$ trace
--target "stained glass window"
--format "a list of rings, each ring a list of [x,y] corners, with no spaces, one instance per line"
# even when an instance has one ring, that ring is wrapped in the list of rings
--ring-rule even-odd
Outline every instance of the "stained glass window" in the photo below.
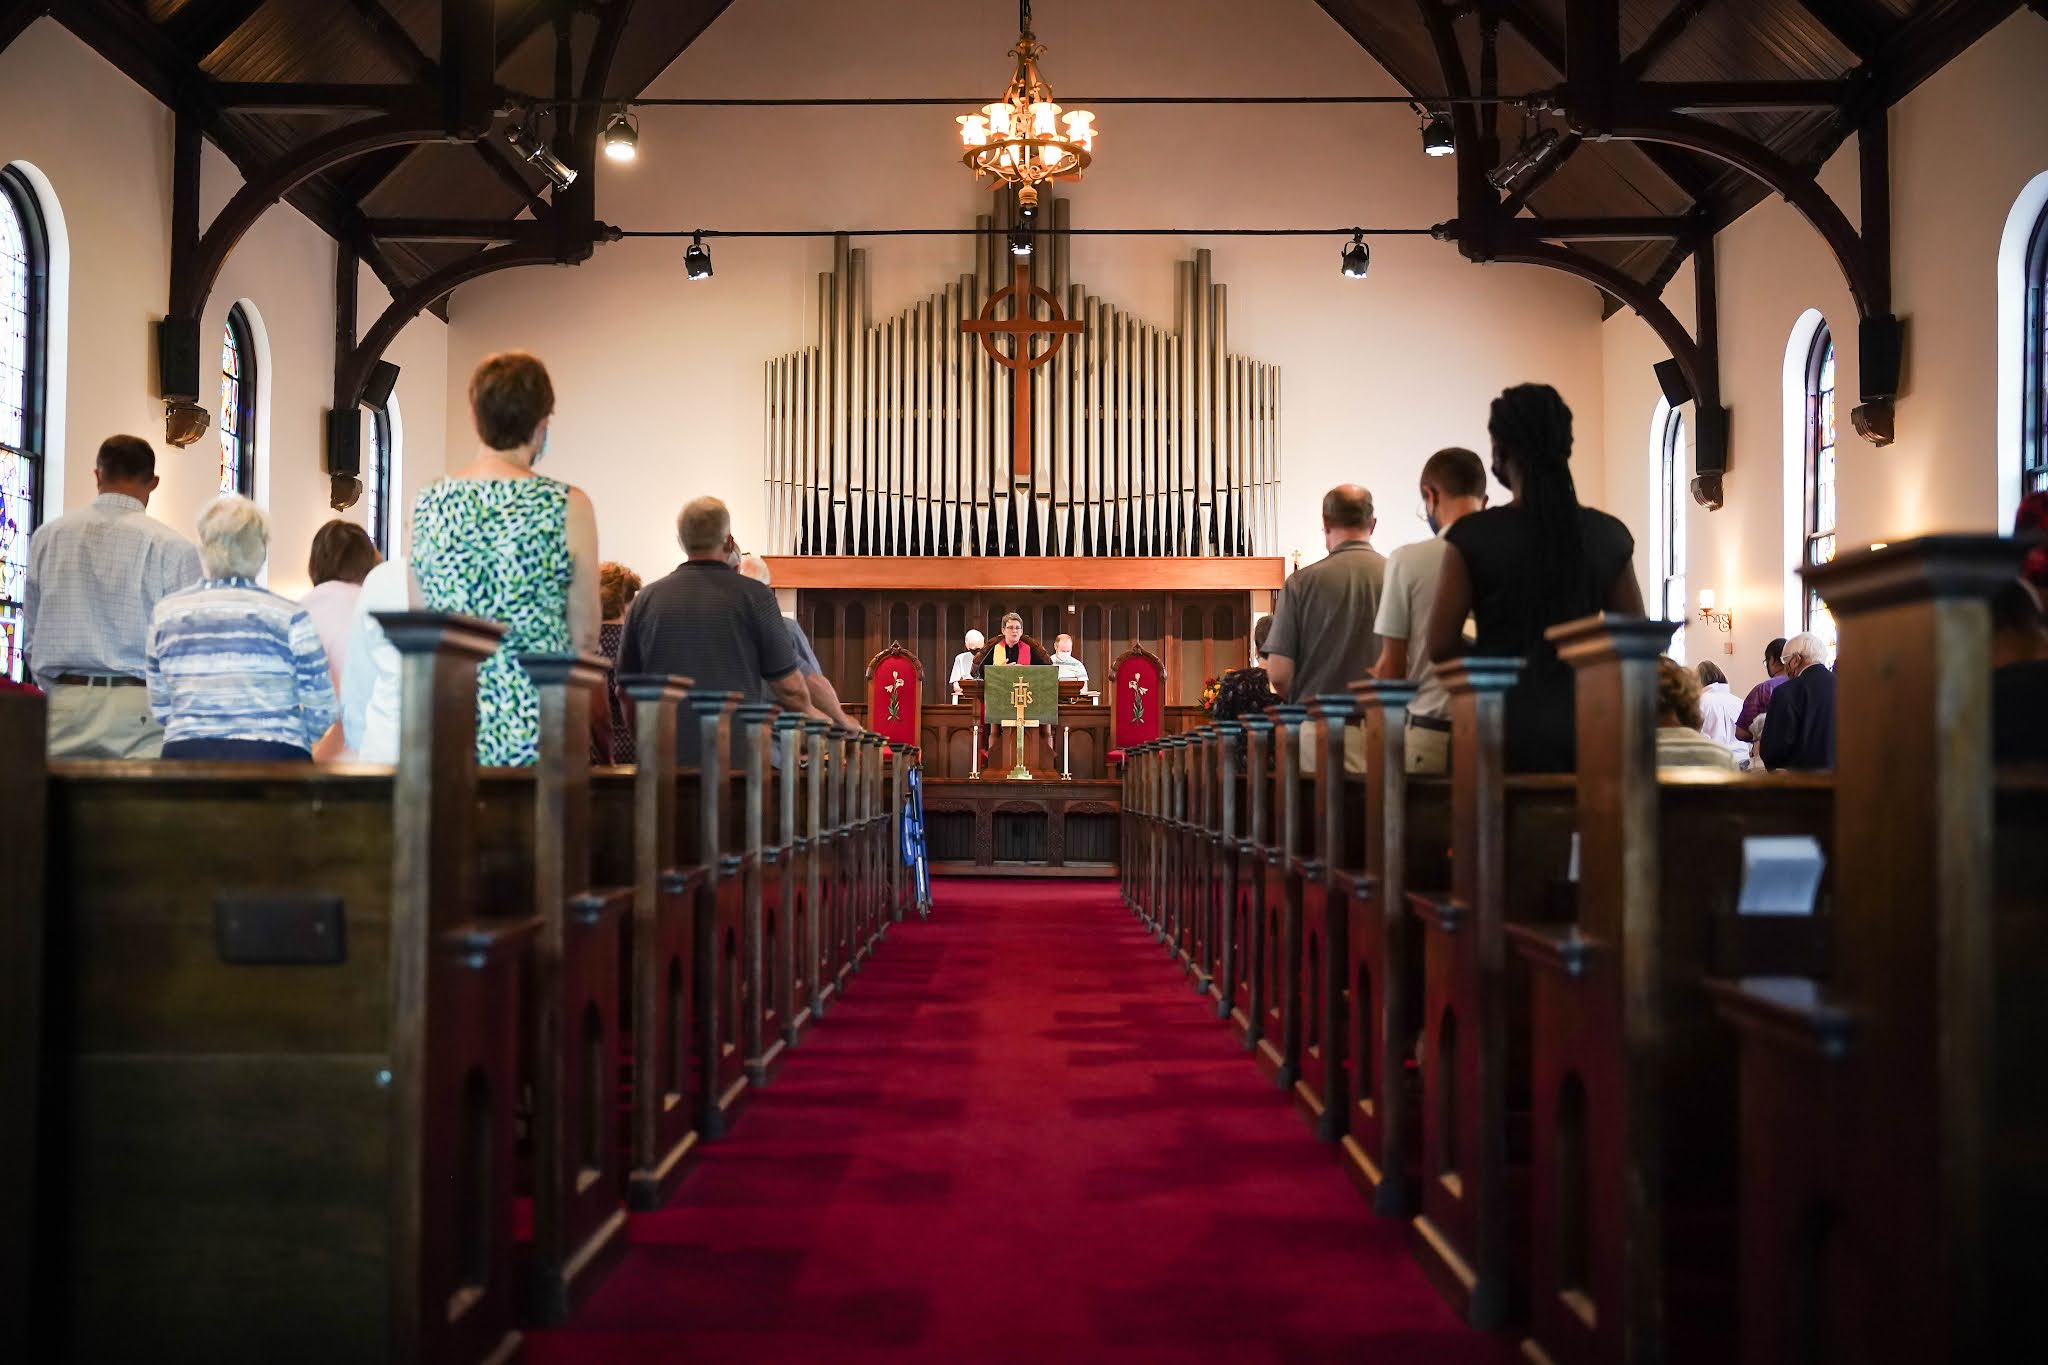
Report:
[[[1673,409],[1666,415],[1659,445],[1659,576],[1662,586],[1661,609],[1667,621],[1685,622],[1688,610],[1686,590],[1686,436],[1683,415]],[[1682,624],[1673,636],[1669,648],[1672,657],[1683,663],[1685,654],[1685,631]]]
[[[368,414],[369,449],[363,462],[364,494],[367,505],[367,528],[380,554],[389,557],[391,552],[389,541],[393,445],[393,429],[388,409],[375,409]]]
[[[256,371],[254,350],[246,317],[238,304],[230,312],[222,335],[221,386],[219,429],[221,447],[218,492],[254,497]]]
[[[2044,209],[2034,228],[2029,244],[2026,265],[2025,345],[2023,359],[2023,409],[2020,495],[2048,490],[2048,209]]]
[[[1801,562],[1808,566],[1828,563],[1835,557],[1837,546],[1836,354],[1829,329],[1823,323],[1813,339],[1807,370],[1807,456],[1805,486],[1805,546]],[[1810,587],[1804,589],[1803,624],[1826,644],[1830,664],[1834,662],[1837,636],[1834,618],[1818,593]]]
[[[0,170],[0,663],[10,679],[20,680],[23,674],[21,618],[26,587],[29,540],[40,520],[42,508],[43,413],[47,296],[47,250],[42,218],[34,193],[17,170]]]

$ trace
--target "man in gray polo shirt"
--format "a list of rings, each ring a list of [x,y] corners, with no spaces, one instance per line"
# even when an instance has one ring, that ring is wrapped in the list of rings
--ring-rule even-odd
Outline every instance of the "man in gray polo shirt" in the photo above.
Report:
[[[658,674],[687,676],[700,693],[738,692],[748,702],[772,701],[789,711],[805,712],[809,698],[773,591],[735,571],[728,557],[736,559],[727,507],[716,498],[703,497],[686,504],[678,518],[678,536],[687,560],[667,576],[646,586],[627,611],[617,675]],[[694,766],[700,752],[696,725],[678,724],[678,761]]]
[[[1283,588],[1267,645],[1266,671],[1274,691],[1289,702],[1306,702],[1318,694],[1347,692],[1351,682],[1369,677],[1380,650],[1374,626],[1386,570],[1386,561],[1369,543],[1376,521],[1371,493],[1360,485],[1343,485],[1328,491],[1321,504],[1327,557],[1291,575]],[[1353,725],[1346,734],[1347,771],[1365,771],[1364,731]]]
[[[1424,517],[1434,535],[1430,540],[1399,547],[1388,558],[1384,588],[1374,626],[1383,644],[1372,674],[1377,678],[1413,680],[1421,685],[1408,710],[1404,749],[1409,773],[1440,776],[1448,771],[1450,728],[1448,694],[1433,677],[1426,631],[1446,546],[1441,534],[1457,520],[1486,506],[1486,468],[1477,453],[1459,447],[1436,451],[1425,464],[1419,480]]]

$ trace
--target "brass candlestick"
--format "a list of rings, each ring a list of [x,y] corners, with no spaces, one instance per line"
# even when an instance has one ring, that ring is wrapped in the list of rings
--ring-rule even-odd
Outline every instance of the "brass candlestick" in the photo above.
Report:
[[[1010,698],[1016,712],[1013,747],[1013,768],[1007,775],[1008,780],[1031,780],[1032,775],[1024,760],[1023,731],[1026,725],[1024,714],[1026,707],[1033,701],[1033,693],[1028,684],[1020,678],[1012,686]]]

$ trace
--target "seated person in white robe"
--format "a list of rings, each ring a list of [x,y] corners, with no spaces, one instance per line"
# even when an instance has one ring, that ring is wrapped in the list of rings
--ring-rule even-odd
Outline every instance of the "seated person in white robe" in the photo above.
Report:
[[[961,696],[960,682],[973,674],[975,658],[985,644],[983,633],[975,628],[965,632],[964,642],[965,648],[953,661],[948,683],[951,702],[958,704]]]

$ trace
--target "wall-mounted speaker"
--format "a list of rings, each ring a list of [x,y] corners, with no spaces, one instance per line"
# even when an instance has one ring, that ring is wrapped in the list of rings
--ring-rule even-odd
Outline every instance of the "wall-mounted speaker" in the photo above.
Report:
[[[361,403],[374,411],[383,411],[389,402],[400,373],[399,367],[387,361],[378,361],[372,367],[366,380]]]
[[[361,457],[362,414],[360,409],[329,410],[326,417],[327,451],[327,472],[333,476],[357,476],[360,472]]]
[[[1694,398],[1681,367],[1676,359],[1667,359],[1655,363],[1653,369],[1664,399],[1673,408],[1681,406]]]
[[[200,325],[197,319],[168,317],[156,323],[158,378],[158,396],[162,398],[196,400],[200,393]]]

